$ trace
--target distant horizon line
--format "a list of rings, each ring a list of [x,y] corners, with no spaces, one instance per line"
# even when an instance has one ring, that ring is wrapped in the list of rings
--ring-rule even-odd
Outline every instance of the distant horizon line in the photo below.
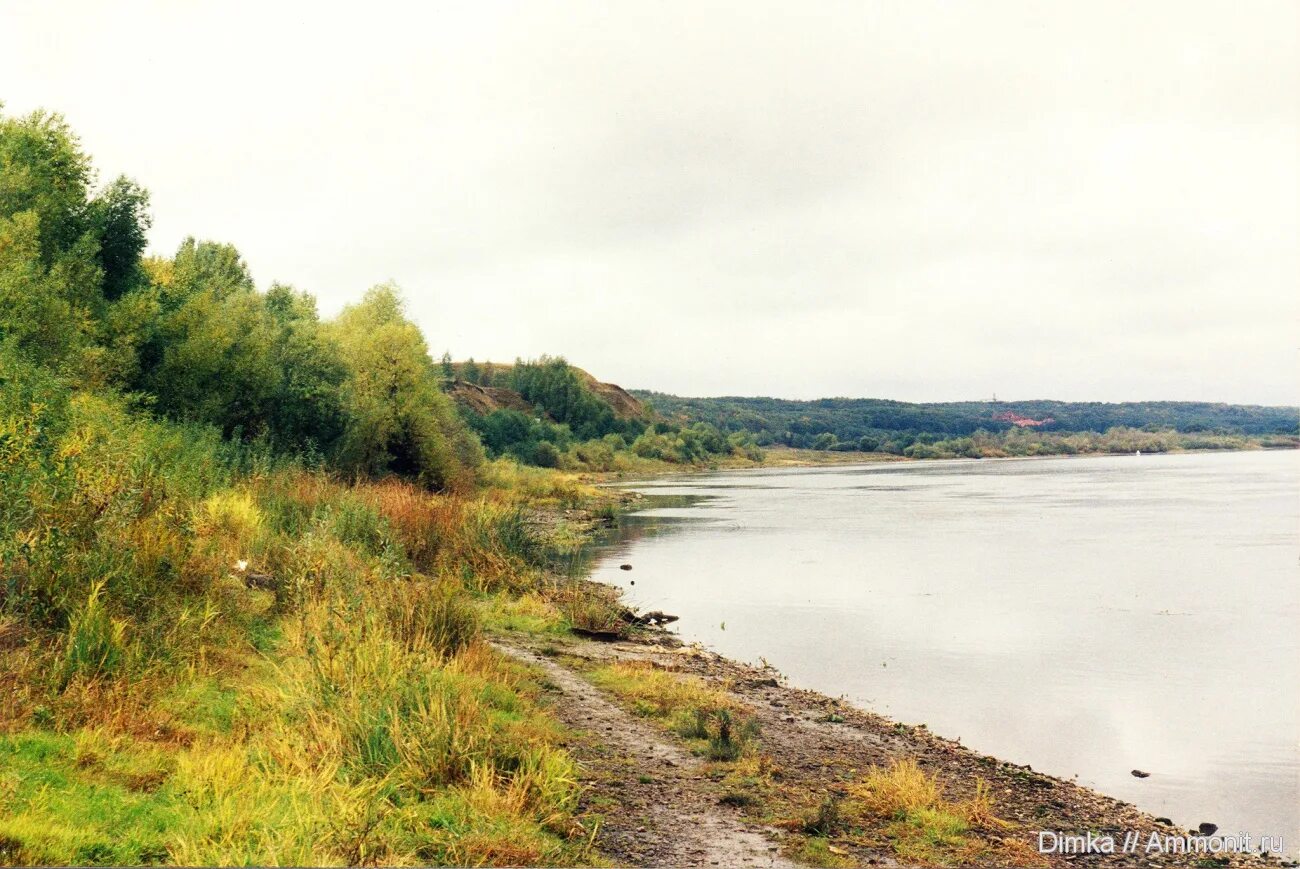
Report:
[[[698,399],[762,399],[803,403],[811,403],[821,401],[881,401],[902,404],[927,405],[950,404],[1013,404],[1036,403],[1120,405],[1125,404],[1188,404],[1251,408],[1263,408],[1296,410],[1300,416],[1300,402],[1293,404],[1272,404],[1200,399],[1163,399],[1087,400],[1044,398],[980,398],[937,400],[921,400],[899,399],[868,396],[826,395],[815,398],[794,398],[772,395],[753,394],[685,395],[661,390],[638,387],[620,387],[631,393],[646,393],[687,400]]]

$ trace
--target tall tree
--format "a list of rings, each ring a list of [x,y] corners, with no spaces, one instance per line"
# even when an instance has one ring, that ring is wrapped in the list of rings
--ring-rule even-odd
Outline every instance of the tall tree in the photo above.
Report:
[[[97,261],[98,241],[89,226],[87,194],[93,175],[89,159],[81,150],[79,142],[60,116],[37,111],[21,118],[0,117],[0,337],[38,363],[77,370],[94,331],[94,319],[100,303],[102,272]]]
[[[159,307],[159,320],[142,354],[141,386],[156,396],[158,410],[177,419],[215,424],[229,435],[237,430],[249,437],[269,432],[272,403],[282,388],[282,371],[275,358],[276,326],[236,249],[230,245],[190,240],[183,241],[169,269],[153,269],[163,280],[155,286]]]
[[[281,373],[278,393],[273,397],[270,415],[272,439],[282,448],[301,449],[311,446],[327,452],[333,450],[344,431],[346,419],[340,390],[347,373],[339,348],[321,325],[313,296],[281,284],[273,284],[265,296],[265,304],[275,326],[273,353]]]
[[[89,203],[89,215],[91,227],[98,240],[98,259],[103,275],[103,295],[106,300],[116,300],[145,280],[139,263],[146,246],[151,220],[148,210],[149,195],[143,188],[123,175],[112,182]]]
[[[37,219],[41,263],[48,267],[78,242],[88,229],[88,193],[95,176],[89,158],[81,149],[80,142],[61,115],[38,111],[23,117],[0,117],[0,216],[8,217],[30,211]]]
[[[393,473],[418,479],[433,488],[445,488],[469,481],[472,469],[481,461],[481,448],[473,434],[466,429],[449,400],[440,390],[434,367],[420,329],[406,317],[396,287],[382,284],[369,290],[361,303],[347,307],[331,325],[331,332],[341,349],[348,373],[342,389],[348,421],[339,452],[340,462],[355,473],[373,475]]]

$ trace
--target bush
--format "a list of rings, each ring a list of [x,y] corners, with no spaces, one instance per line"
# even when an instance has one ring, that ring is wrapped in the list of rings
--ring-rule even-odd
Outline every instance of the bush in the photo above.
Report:
[[[416,480],[435,490],[467,486],[483,457],[478,440],[468,431],[448,398],[440,391],[439,380],[418,327],[406,318],[401,301],[394,286],[372,287],[361,304],[348,306],[328,328],[328,334],[338,343],[347,374],[343,384],[344,406],[347,420],[337,456],[342,467],[358,476],[381,477],[390,473]]]
[[[196,532],[204,536],[224,535],[237,541],[248,541],[255,537],[263,525],[262,514],[248,493],[230,490],[214,493],[202,502],[196,518]]]
[[[528,451],[527,458],[528,463],[538,467],[555,468],[559,466],[560,460],[560,453],[554,445],[545,441],[534,443]]]
[[[838,438],[832,433],[826,432],[816,436],[812,443],[812,449],[817,450],[825,451],[834,449],[838,442]]]
[[[714,712],[711,731],[708,735],[708,745],[706,751],[706,757],[711,760],[724,761],[733,761],[741,757],[749,744],[757,735],[759,730],[757,722],[752,719],[737,720],[729,709],[722,708]]]

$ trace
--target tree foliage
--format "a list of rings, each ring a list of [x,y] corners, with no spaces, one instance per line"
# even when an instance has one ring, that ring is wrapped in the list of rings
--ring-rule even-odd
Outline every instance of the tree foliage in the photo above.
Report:
[[[727,432],[748,432],[761,444],[782,444],[795,447],[825,449],[877,449],[898,454],[918,441],[970,436],[978,432],[1007,432],[1023,428],[1014,420],[1029,421],[1034,432],[1105,432],[1116,427],[1166,429],[1189,433],[1201,432],[1234,435],[1300,434],[1300,424],[1294,408],[1232,405],[1198,402],[1144,402],[1112,403],[1056,401],[913,403],[873,399],[838,398],[803,401],[757,397],[687,398],[659,393],[639,392],[634,394],[645,403],[651,402],[665,416],[685,423],[705,421]]]
[[[611,433],[636,434],[644,429],[644,423],[638,420],[619,419],[609,404],[590,389],[584,377],[563,358],[544,356],[534,361],[517,360],[510,373],[509,385],[525,399],[536,406],[556,422],[566,425],[581,440],[599,438]]]
[[[346,372],[342,390],[348,419],[339,452],[340,464],[356,473],[376,475],[390,472],[419,478],[437,488],[462,482],[481,459],[481,447],[460,422],[451,401],[440,391],[438,377],[419,328],[406,318],[399,295],[390,284],[372,288],[361,303],[346,308],[328,330],[340,348]]]
[[[262,442],[281,452],[312,454],[354,474],[401,474],[438,488],[469,481],[482,450],[441,390],[420,329],[405,316],[395,287],[378,287],[332,323],[321,322],[312,296],[278,284],[260,293],[248,267],[233,245],[188,238],[170,258],[143,258],[150,223],[148,192],[129,178],[117,178],[96,192],[94,169],[76,137],[61,116],[40,112],[21,117],[0,117],[0,343],[11,366],[31,365],[75,388],[134,394],[136,402],[177,423],[214,427],[225,438]]]

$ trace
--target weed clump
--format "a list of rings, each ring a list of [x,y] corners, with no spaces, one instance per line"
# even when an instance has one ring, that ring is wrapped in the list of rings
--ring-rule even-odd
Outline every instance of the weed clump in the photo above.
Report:
[[[708,744],[705,754],[708,759],[719,761],[734,761],[742,755],[750,742],[757,736],[759,729],[757,722],[752,719],[737,720],[729,708],[722,708],[715,711],[712,716],[712,722],[714,726],[708,736]]]
[[[122,667],[127,655],[125,621],[111,618],[104,607],[102,596],[104,586],[102,580],[93,586],[84,606],[74,614],[67,630],[58,678],[58,688],[62,691],[76,676],[95,677],[112,675]]]
[[[851,789],[859,819],[873,818],[885,821],[884,834],[900,857],[907,861],[943,865],[961,864],[985,857],[1022,860],[1023,854],[1002,853],[1001,849],[1014,846],[990,842],[974,833],[1006,829],[1010,825],[994,815],[991,795],[986,783],[978,782],[974,793],[962,800],[946,797],[936,776],[925,773],[912,758],[893,762],[888,768],[872,768],[861,783]]]
[[[841,831],[843,823],[841,815],[841,801],[839,797],[833,794],[828,794],[819,804],[815,812],[807,818],[803,826],[804,832],[818,836],[832,836]]]

